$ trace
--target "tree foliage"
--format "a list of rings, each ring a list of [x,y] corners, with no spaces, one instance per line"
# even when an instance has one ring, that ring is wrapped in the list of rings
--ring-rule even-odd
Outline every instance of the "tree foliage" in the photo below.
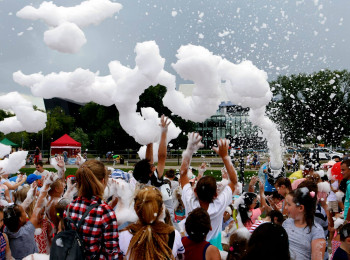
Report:
[[[86,149],[88,147],[89,143],[89,138],[87,134],[82,130],[84,129],[77,127],[74,131],[69,134],[73,139],[81,143],[82,147],[82,150]]]
[[[323,143],[327,145],[338,145],[345,135],[349,134],[349,127],[347,123],[349,119],[349,110],[350,74],[347,70],[339,71],[322,70],[316,73],[310,74],[302,74],[287,76],[280,76],[277,80],[270,83],[275,99],[269,106],[268,111],[269,116],[279,125],[283,133],[286,144],[296,143],[294,144],[311,143]]]

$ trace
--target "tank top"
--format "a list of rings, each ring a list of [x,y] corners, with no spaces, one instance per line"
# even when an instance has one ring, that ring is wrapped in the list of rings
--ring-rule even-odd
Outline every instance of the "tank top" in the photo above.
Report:
[[[4,237],[3,233],[0,233],[0,259],[3,260],[1,259],[6,259],[6,241]]]
[[[189,259],[198,260],[203,259],[203,260],[207,259],[205,257],[207,248],[211,245],[209,242],[205,241],[199,242],[201,243],[196,243],[187,237],[183,237],[182,240],[183,245],[185,249],[185,259]]]

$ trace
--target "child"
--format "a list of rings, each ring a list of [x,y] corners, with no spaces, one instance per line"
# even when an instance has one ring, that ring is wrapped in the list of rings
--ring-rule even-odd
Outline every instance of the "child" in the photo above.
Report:
[[[183,154],[183,160],[181,166],[181,172],[180,183],[183,189],[182,200],[185,206],[186,214],[187,214],[196,208],[201,207],[207,211],[210,217],[212,229],[207,235],[207,239],[211,244],[215,246],[220,250],[222,250],[221,237],[223,214],[226,208],[232,202],[232,195],[235,190],[235,186],[237,183],[237,176],[232,164],[230,156],[228,155],[229,141],[225,139],[223,140],[218,140],[218,147],[212,149],[221,157],[227,171],[230,181],[220,194],[217,193],[217,184],[215,178],[211,176],[203,176],[198,182],[193,192],[193,190],[189,183],[189,179],[187,175],[188,169],[189,168],[193,153],[204,145],[200,142],[202,138],[198,133],[190,133],[186,150]]]
[[[349,259],[350,249],[350,223],[346,223],[340,230],[340,238],[341,244],[335,252],[333,258],[333,260],[345,260]]]
[[[241,229],[236,230],[230,237],[228,253],[226,260],[238,260],[242,259],[242,257],[246,252],[247,247],[249,238],[249,234],[246,233],[246,230],[241,228]]]
[[[323,259],[325,251],[326,243],[323,229],[319,224],[315,223],[314,218],[315,214],[317,197],[315,192],[311,191],[311,193],[307,187],[303,187],[289,193],[286,197],[286,208],[289,218],[283,222],[283,226],[288,234],[291,254],[291,257],[297,259]]]
[[[242,194],[242,200],[237,200],[235,207],[236,209],[237,207],[241,220],[242,224],[248,229],[252,226],[265,209],[269,211],[272,209],[268,206],[264,197],[264,186],[262,182],[260,180],[259,185],[260,190],[259,188],[261,204],[262,205],[258,208],[254,208],[257,206],[258,200],[258,196],[254,193],[250,192]]]
[[[211,228],[210,219],[209,215],[207,211],[201,208],[195,208],[189,215],[186,220],[185,227],[188,236],[182,238],[182,242],[184,246],[185,250],[185,259],[221,259],[219,250],[214,246],[205,240],[207,235]]]
[[[5,233],[1,232],[0,233],[0,259],[12,259],[11,252],[9,245],[9,241],[7,236]],[[4,216],[3,207],[0,207],[0,230],[2,230],[4,223]]]

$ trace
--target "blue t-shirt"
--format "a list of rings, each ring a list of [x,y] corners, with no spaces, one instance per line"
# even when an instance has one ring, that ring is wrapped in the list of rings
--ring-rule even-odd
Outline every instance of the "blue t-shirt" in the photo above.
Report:
[[[266,163],[264,164],[263,164],[261,168],[260,167],[259,171],[261,170],[263,172],[265,180],[264,189],[265,192],[274,192],[276,191],[275,187],[271,185],[268,181],[268,174],[263,171],[267,170],[267,166],[268,164]]]
[[[349,209],[350,201],[350,181],[349,179],[346,183],[347,187],[346,189],[346,193],[344,205],[344,219],[348,218],[347,217],[347,214]]]

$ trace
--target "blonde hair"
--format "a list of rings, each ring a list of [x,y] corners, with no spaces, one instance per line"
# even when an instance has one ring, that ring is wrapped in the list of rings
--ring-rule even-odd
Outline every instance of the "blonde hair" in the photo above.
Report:
[[[15,192],[14,191],[13,197],[14,195],[14,202],[19,205],[22,203],[23,203],[27,196],[27,194],[30,188],[29,186],[24,186],[23,188]],[[35,195],[34,198],[30,205],[25,209],[25,211],[27,214],[29,218],[30,218],[34,210],[34,209],[36,202]]]
[[[172,250],[173,249],[168,246],[169,234],[174,231],[173,227],[159,220],[159,218],[162,214],[163,208],[164,207],[161,193],[155,188],[147,185],[136,194],[134,207],[135,211],[139,218],[138,222],[135,224],[131,224],[127,229],[134,235],[130,242],[127,253],[130,255],[129,259],[143,259],[148,260],[169,259],[173,259]]]
[[[94,195],[102,199],[104,191],[104,186],[102,183],[103,179],[107,183],[108,173],[103,163],[99,161],[95,160],[88,160],[78,169],[76,173],[76,177],[78,192],[78,196],[90,198]]]
[[[53,182],[50,186],[50,188],[48,192],[48,193],[52,198],[52,196],[54,193],[56,188],[59,188],[59,186],[64,184],[62,180],[61,179],[57,179],[57,180]]]

